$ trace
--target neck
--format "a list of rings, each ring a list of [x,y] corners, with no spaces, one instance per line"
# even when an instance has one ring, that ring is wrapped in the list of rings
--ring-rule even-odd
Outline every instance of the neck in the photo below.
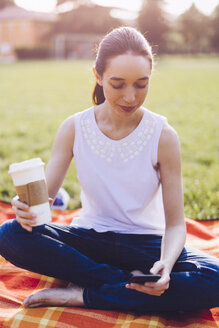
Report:
[[[97,121],[102,120],[100,121],[105,121],[106,124],[111,126],[112,130],[116,130],[124,128],[127,128],[139,123],[143,115],[143,109],[141,108],[138,109],[134,112],[130,113],[120,112],[113,109],[106,103],[100,104],[102,105],[97,106],[95,112]]]

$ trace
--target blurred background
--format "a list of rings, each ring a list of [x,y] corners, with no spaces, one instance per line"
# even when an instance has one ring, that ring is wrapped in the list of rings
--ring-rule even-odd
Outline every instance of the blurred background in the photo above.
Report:
[[[151,110],[167,117],[169,122],[176,130],[180,138],[182,154],[182,167],[185,203],[185,215],[190,218],[201,219],[219,218],[219,181],[218,177],[219,167],[219,89],[219,0],[213,0],[70,0],[0,0],[0,200],[10,202],[15,192],[8,170],[10,164],[40,156],[44,162],[48,163],[55,134],[63,120],[74,113],[92,106],[91,95],[95,80],[91,71],[95,61],[95,50],[103,35],[118,26],[125,25],[136,27],[147,37],[153,47],[156,62],[151,80],[149,92],[144,105]],[[80,186],[78,182],[76,169],[73,161],[62,186],[70,194],[69,209],[80,207]]]
[[[137,28],[146,36],[153,46],[154,53],[182,54],[193,53],[219,53],[219,0],[213,0],[125,0],[30,0],[0,0],[0,55],[1,61],[11,61],[17,58],[93,58],[95,46],[104,34],[108,32],[114,27],[122,25],[130,25]]]

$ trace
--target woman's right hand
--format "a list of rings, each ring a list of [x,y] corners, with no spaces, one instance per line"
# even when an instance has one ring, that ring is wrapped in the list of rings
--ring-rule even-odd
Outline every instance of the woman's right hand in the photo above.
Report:
[[[16,219],[22,227],[26,230],[30,232],[32,231],[32,226],[36,224],[36,214],[30,212],[30,208],[27,204],[20,201],[18,196],[16,196],[11,200],[12,207],[16,214]]]

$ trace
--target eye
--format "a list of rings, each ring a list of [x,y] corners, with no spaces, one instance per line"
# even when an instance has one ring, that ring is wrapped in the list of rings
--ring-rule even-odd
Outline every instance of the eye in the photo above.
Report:
[[[136,83],[137,84],[134,84],[136,88],[142,89],[147,87],[147,83],[144,85],[140,85]],[[119,85],[115,85],[111,84],[111,86],[115,89],[120,89],[125,85],[123,84]]]
[[[140,85],[136,84],[136,86],[135,84],[136,88],[140,88],[141,89],[146,88],[147,84],[143,85]]]
[[[111,84],[111,86],[115,89],[121,89],[123,86],[123,84],[116,86]]]

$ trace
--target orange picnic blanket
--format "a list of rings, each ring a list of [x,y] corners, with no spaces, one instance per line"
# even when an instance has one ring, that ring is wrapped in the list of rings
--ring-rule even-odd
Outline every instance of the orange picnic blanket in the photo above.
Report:
[[[194,312],[177,314],[167,313],[160,315],[155,314],[139,315],[129,312],[94,310],[80,308],[60,307],[50,307],[31,309],[26,309],[21,305],[23,300],[32,293],[45,288],[53,288],[67,286],[66,282],[56,279],[27,271],[14,266],[0,256],[0,328],[10,327],[11,328],[71,328],[150,328],[176,328],[180,327],[193,328],[202,328],[219,327],[219,308],[208,309]],[[190,219],[186,219],[187,229],[187,243],[190,245],[205,251],[219,258],[219,220],[208,220],[199,222]],[[78,210],[74,211],[52,211],[53,222],[64,224],[70,224],[73,217],[77,215]],[[15,217],[15,215],[9,204],[0,201],[0,224],[6,220]]]

